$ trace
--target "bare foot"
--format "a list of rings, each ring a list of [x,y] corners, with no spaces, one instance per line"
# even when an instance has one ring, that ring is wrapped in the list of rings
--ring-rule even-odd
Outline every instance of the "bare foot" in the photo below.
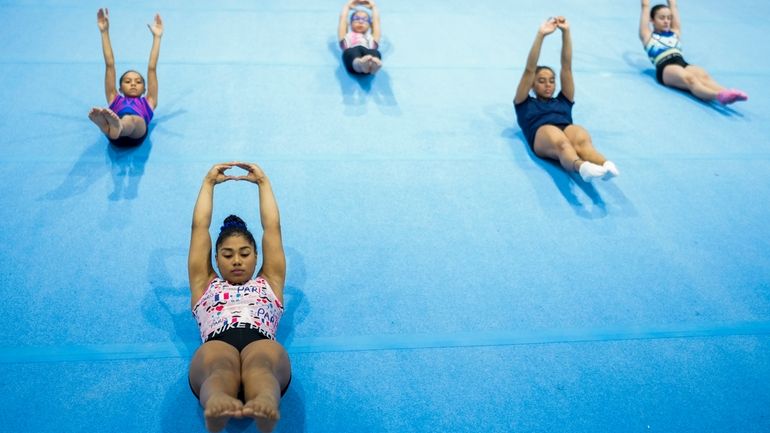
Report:
[[[272,432],[277,422],[280,418],[280,413],[278,409],[278,403],[273,396],[266,394],[261,394],[246,403],[243,408],[243,415],[254,418],[258,428],[261,432],[266,433]]]
[[[104,117],[101,112],[101,108],[97,107],[93,107],[90,111],[88,115],[89,119],[97,125],[104,134],[109,134],[109,125]]]
[[[240,418],[243,414],[243,404],[241,401],[223,393],[215,393],[207,400],[204,413],[206,427],[209,432],[218,432],[224,429],[228,421],[232,417],[236,417]]]
[[[368,62],[369,64],[370,74],[375,74],[382,66],[382,62],[379,58],[372,56],[371,57]]]
[[[371,71],[371,60],[372,56],[370,55],[366,55],[360,58],[360,63],[362,71],[362,73],[369,74]]]
[[[107,108],[104,108],[100,110],[103,117],[109,126],[109,130],[108,135],[110,139],[115,139],[119,138],[122,130],[122,127],[119,116],[111,110]]]
[[[354,59],[352,66],[354,71],[360,74],[364,74],[368,73],[368,65],[364,60],[365,57],[361,57]]]

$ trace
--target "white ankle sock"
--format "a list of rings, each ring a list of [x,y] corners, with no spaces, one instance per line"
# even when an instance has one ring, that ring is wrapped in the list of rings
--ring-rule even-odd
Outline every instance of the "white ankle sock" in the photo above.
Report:
[[[603,178],[604,179],[606,180],[619,175],[619,171],[614,163],[608,160],[603,164],[603,166],[607,171]]]
[[[604,176],[607,172],[607,168],[598,165],[587,161],[584,161],[580,166],[578,171],[582,179],[586,182],[590,182],[594,179]]]

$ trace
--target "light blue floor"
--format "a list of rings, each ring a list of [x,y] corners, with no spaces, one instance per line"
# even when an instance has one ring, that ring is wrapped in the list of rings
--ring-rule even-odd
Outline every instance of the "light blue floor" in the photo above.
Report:
[[[343,72],[334,40],[339,1],[118,2],[110,6],[112,41],[119,70],[145,69],[151,41],[146,25],[157,10],[166,22],[159,65],[159,102],[150,137],[140,149],[114,150],[86,116],[90,107],[103,104],[103,63],[95,15],[99,2],[0,0],[0,169],[0,293],[5,300],[0,317],[0,432],[204,432],[201,410],[187,387],[187,363],[199,343],[189,306],[186,260],[192,209],[203,175],[215,161],[257,161],[269,174],[280,206],[288,264],[285,314],[279,335],[293,362],[293,383],[282,404],[281,432],[770,432],[770,122],[770,62],[765,55],[767,2],[681,1],[685,58],[708,69],[719,82],[747,91],[751,100],[724,109],[658,85],[637,37],[639,1],[539,2],[381,1],[385,69],[374,79],[355,80]],[[555,13],[568,16],[572,25],[576,87],[575,121],[591,131],[595,145],[621,168],[621,177],[589,186],[534,156],[524,143],[510,103],[538,25]],[[257,225],[256,189],[230,182],[216,189],[214,221],[234,212]],[[547,38],[541,63],[558,66],[558,37]],[[236,420],[227,432],[253,431],[253,424]]]

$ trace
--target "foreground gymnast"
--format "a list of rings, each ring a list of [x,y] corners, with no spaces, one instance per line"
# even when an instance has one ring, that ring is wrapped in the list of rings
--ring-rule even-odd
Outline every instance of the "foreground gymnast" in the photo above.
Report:
[[[569,25],[564,17],[551,17],[540,26],[528,56],[526,66],[516,92],[514,103],[518,123],[534,153],[540,157],[553,159],[559,161],[562,167],[569,172],[578,172],[584,181],[589,182],[597,178],[609,179],[620,174],[614,163],[605,159],[593,146],[590,135],[583,127],[573,124],[571,115],[575,90],[571,68],[572,56],[572,46]],[[562,42],[560,79],[561,90],[554,99],[555,83],[555,73],[550,67],[537,65],[543,41],[546,36],[556,31],[557,27],[562,32]],[[534,97],[528,95],[531,89],[534,93]]]
[[[160,16],[156,14],[154,18],[154,24],[147,24],[153,36],[153,41],[148,66],[146,88],[144,78],[138,71],[128,70],[119,79],[119,89],[116,89],[116,78],[115,63],[109,35],[109,20],[108,9],[98,9],[97,18],[97,24],[101,34],[102,46],[106,69],[105,74],[105,94],[109,108],[93,107],[89,113],[89,117],[110,140],[114,144],[120,146],[134,146],[140,144],[146,136],[148,126],[153,116],[153,112],[157,104],[158,88],[156,69],[159,55],[160,43],[163,32],[163,24]]]
[[[197,349],[190,364],[189,385],[203,407],[206,427],[211,432],[221,431],[231,417],[253,417],[260,432],[271,432],[279,419],[279,404],[291,381],[291,367],[287,352],[274,338],[283,310],[283,291],[286,265],[282,241],[278,207],[268,178],[257,164],[233,162],[213,165],[205,177],[194,208],[188,265],[192,310],[198,324],[203,344]],[[212,245],[209,231],[212,215],[214,185],[231,180],[252,182],[258,186],[260,219],[263,230],[262,242],[263,262],[254,279],[258,255],[254,237],[240,218],[232,215],[225,219],[215,245],[215,258],[219,274],[213,268],[211,258]],[[224,172],[236,167],[246,170],[247,175],[233,176]]]
[[[688,91],[698,98],[704,101],[711,101],[716,100],[723,104],[728,104],[738,101],[744,101],[748,99],[747,94],[739,90],[726,88],[715,81],[703,68],[689,64],[685,61],[682,55],[680,40],[681,32],[679,13],[676,0],[668,0],[667,5],[659,4],[650,9],[649,0],[642,0],[639,34],[642,43],[650,59],[656,68],[656,79],[660,84]]]
[[[345,68],[352,74],[375,74],[382,66],[381,55],[378,49],[381,35],[379,11],[374,0],[350,0],[344,6],[340,15],[338,27],[338,40],[343,53],[342,57]],[[361,6],[371,9],[371,15],[365,10],[356,7]]]

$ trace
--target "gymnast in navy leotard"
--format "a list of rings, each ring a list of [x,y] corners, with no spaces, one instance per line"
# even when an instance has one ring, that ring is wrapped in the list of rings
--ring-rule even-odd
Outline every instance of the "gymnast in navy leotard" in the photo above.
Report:
[[[557,160],[566,171],[579,173],[583,180],[589,182],[597,178],[609,179],[619,174],[617,167],[594,148],[590,135],[584,128],[572,123],[572,111],[575,90],[571,67],[572,55],[572,46],[569,25],[565,17],[551,17],[541,25],[529,54],[524,72],[517,88],[514,104],[518,122],[528,143],[537,156]],[[556,75],[550,67],[537,65],[543,41],[547,35],[554,33],[558,28],[562,34],[562,44],[560,77],[561,91],[554,99]],[[530,97],[530,91],[535,95]]]

